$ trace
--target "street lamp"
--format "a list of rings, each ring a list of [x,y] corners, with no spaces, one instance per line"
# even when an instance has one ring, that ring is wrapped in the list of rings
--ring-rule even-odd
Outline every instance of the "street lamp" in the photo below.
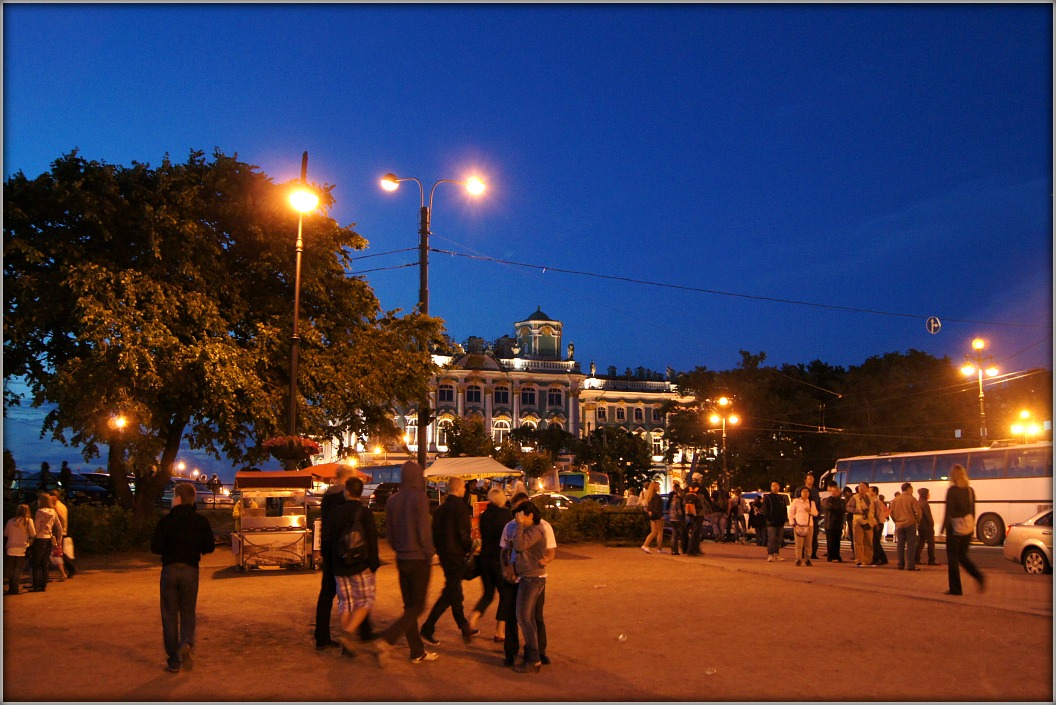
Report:
[[[967,376],[978,375],[978,381],[980,412],[980,444],[985,445],[987,436],[985,406],[985,399],[983,385],[984,370],[987,377],[996,376],[999,372],[998,368],[994,366],[992,356],[984,356],[983,351],[986,346],[986,341],[981,338],[974,338],[971,345],[975,353],[966,355],[966,363],[961,369],[962,373]]]
[[[120,484],[124,482],[125,471],[124,466],[124,453],[125,455],[123,432],[128,424],[128,420],[125,416],[118,414],[109,418],[107,424],[111,431],[109,439],[107,461],[107,470],[109,475],[111,488],[115,496],[122,497],[118,488]],[[121,473],[121,483],[117,479]]]
[[[1029,443],[1030,436],[1035,436],[1039,434],[1040,430],[1038,424],[1030,421],[1031,413],[1026,410],[1022,410],[1019,415],[1021,420],[1011,425],[1011,431],[1015,436],[1024,435],[1024,443]]]
[[[437,187],[442,183],[452,183],[464,186],[469,194],[476,196],[482,194],[485,189],[485,183],[477,177],[471,177],[463,181],[447,179],[441,179],[434,183],[430,190],[428,204],[426,204],[424,186],[417,177],[398,177],[391,172],[382,177],[380,184],[383,189],[390,192],[397,190],[401,182],[414,181],[419,187],[421,197],[419,223],[419,263],[420,273],[419,306],[420,312],[425,315],[429,315],[428,265],[430,222],[434,194]],[[424,468],[427,462],[427,449],[429,416],[428,401],[423,399],[418,407],[417,438],[417,463]]]
[[[299,319],[300,275],[303,246],[302,232],[304,214],[312,211],[317,207],[319,200],[318,195],[308,189],[306,179],[308,154],[306,150],[302,156],[301,175],[300,180],[301,186],[290,194],[290,204],[298,213],[298,229],[296,243],[293,326],[291,335],[289,399],[287,433],[291,436],[296,435],[296,413],[297,375],[299,344]]]
[[[719,424],[721,421],[722,438],[723,474],[727,492],[729,489],[729,479],[727,463],[727,447],[726,443],[727,431],[727,422],[732,426],[736,425],[740,422],[740,418],[736,414],[728,413],[713,413],[709,419],[712,424]],[[726,396],[718,398],[717,402],[720,408],[724,409],[732,403]]]

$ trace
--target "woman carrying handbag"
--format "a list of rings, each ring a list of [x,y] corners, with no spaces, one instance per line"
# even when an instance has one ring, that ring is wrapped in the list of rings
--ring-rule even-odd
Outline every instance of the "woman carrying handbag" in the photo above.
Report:
[[[950,486],[947,492],[945,506],[945,513],[942,525],[946,538],[946,546],[948,562],[948,575],[949,589],[944,593],[950,595],[963,595],[959,569],[962,564],[967,572],[979,583],[980,591],[985,591],[985,577],[979,569],[968,557],[969,546],[974,531],[975,501],[974,492],[970,486],[966,469],[962,465],[954,464],[950,471]]]
[[[813,535],[813,528],[814,518],[818,516],[818,508],[810,498],[810,490],[804,486],[800,491],[800,495],[791,502],[788,512],[791,523],[793,527],[795,540],[795,565],[799,566],[802,562],[807,566],[813,566],[810,559]]]

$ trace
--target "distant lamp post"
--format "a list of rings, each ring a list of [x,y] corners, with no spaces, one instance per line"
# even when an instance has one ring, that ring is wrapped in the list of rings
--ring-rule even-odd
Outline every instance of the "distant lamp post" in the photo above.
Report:
[[[303,214],[313,211],[317,207],[319,200],[318,195],[308,189],[306,179],[308,154],[305,150],[302,156],[301,177],[301,186],[290,194],[290,204],[298,213],[298,229],[296,243],[293,322],[291,338],[290,361],[289,399],[287,433],[291,436],[296,436],[297,375],[299,346],[299,311],[301,262],[303,247]]]
[[[721,413],[713,413],[709,419],[713,425],[717,425],[721,423],[722,438],[723,474],[727,492],[729,490],[730,480],[728,471],[727,456],[727,424],[734,426],[739,424],[740,420],[739,416],[725,411],[728,406],[732,403],[727,397],[723,396],[717,400]]]
[[[1037,423],[1030,421],[1031,416],[1030,412],[1026,410],[1022,410],[1019,414],[1020,421],[1011,425],[1011,431],[1014,436],[1023,435],[1025,443],[1030,443],[1030,436],[1037,436],[1040,432],[1040,427]]]
[[[177,471],[177,475],[182,476],[185,469],[186,469],[186,465],[183,461],[179,461],[176,466]]]
[[[434,183],[430,190],[428,204],[426,204],[424,187],[421,181],[414,177],[398,177],[391,172],[382,177],[380,184],[383,189],[390,192],[397,190],[401,182],[414,181],[419,187],[421,197],[419,223],[419,262],[420,274],[419,307],[422,314],[429,315],[428,265],[430,225],[435,189],[442,183],[462,184],[471,195],[477,196],[483,193],[486,187],[483,181],[476,177],[471,177],[463,181],[447,179],[441,179]],[[428,427],[430,415],[427,399],[419,403],[417,429],[417,463],[424,468],[427,462]]]
[[[128,424],[128,419],[124,415],[118,414],[108,418],[107,425],[111,431],[108,445],[107,466],[111,488],[115,495],[120,497],[119,485],[124,482],[125,471],[124,466],[124,431]],[[122,481],[117,481],[120,476]]]
[[[985,398],[983,384],[983,376],[993,377],[1000,373],[998,368],[993,365],[993,356],[984,356],[983,352],[986,347],[986,341],[981,338],[974,338],[971,344],[975,354],[966,354],[966,364],[961,368],[961,372],[966,376],[978,375],[978,382],[980,417],[980,444],[985,446],[987,437],[985,406]]]

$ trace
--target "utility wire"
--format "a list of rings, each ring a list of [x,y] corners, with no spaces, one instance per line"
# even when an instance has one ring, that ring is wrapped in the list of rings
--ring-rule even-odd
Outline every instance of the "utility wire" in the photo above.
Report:
[[[885,311],[812,302],[708,289],[683,285],[665,283],[620,276],[527,263],[484,256],[430,248],[432,252],[471,259],[498,263],[525,268],[569,274],[686,291],[708,294],[812,307],[830,310],[836,310],[885,316],[918,319],[928,319],[924,315]],[[1030,328],[1046,328],[1046,324],[1035,324],[1015,322],[1002,322],[947,318],[951,322],[984,325],[1023,327]]]
[[[383,256],[417,250],[417,247],[409,247],[396,250],[389,251],[351,257],[348,259],[353,260],[359,260]]]

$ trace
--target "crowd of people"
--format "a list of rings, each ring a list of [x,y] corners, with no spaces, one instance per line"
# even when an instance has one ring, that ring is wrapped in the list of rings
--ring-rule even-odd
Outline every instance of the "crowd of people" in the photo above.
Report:
[[[385,510],[386,539],[395,553],[403,609],[400,615],[384,628],[375,629],[370,618],[376,595],[375,574],[379,568],[378,539],[371,510],[362,499],[363,482],[339,468],[337,481],[321,502],[321,544],[316,560],[322,569],[322,582],[317,603],[315,641],[317,649],[339,648],[343,657],[355,658],[364,646],[373,651],[382,667],[393,657],[395,643],[405,637],[412,664],[438,660],[440,653],[426,649],[442,645],[437,629],[443,616],[450,611],[456,629],[467,644],[480,635],[480,621],[498,595],[493,642],[503,644],[503,664],[520,673],[538,672],[549,663],[544,615],[547,565],[556,557],[554,531],[524,491],[516,491],[509,500],[504,490],[495,486],[486,493],[488,505],[479,515],[479,553],[471,532],[472,503],[480,497],[478,489],[459,478],[450,478],[444,502],[431,515],[422,468],[411,460],[402,465],[400,489],[387,500]],[[444,587],[423,622],[418,622],[425,609],[434,555],[438,560],[444,576]],[[463,581],[481,579],[484,591],[468,616],[465,612]],[[334,595],[338,599],[339,630],[331,630],[330,617]]]
[[[18,504],[13,517],[4,526],[5,558],[8,581],[7,595],[17,595],[23,592],[22,584],[28,563],[30,575],[30,592],[45,592],[50,579],[51,568],[56,568],[61,582],[76,575],[73,542],[69,535],[69,515],[67,506],[62,500],[63,490],[55,489],[38,493],[34,508],[25,503]]]
[[[675,480],[665,508],[659,498],[659,485],[655,481],[633,503],[649,512],[650,532],[641,548],[648,554],[655,539],[656,551],[663,553],[664,519],[671,525],[671,554],[701,555],[700,544],[705,524],[711,527],[714,540],[744,542],[747,535],[746,524],[754,527],[757,545],[767,547],[767,562],[781,561],[780,550],[784,544],[786,525],[792,527],[795,566],[810,566],[818,559],[819,539],[824,522],[826,561],[842,563],[841,541],[846,538],[851,543],[851,557],[858,568],[880,567],[890,563],[883,546],[883,528],[888,521],[894,524],[897,570],[918,571],[926,547],[927,566],[938,566],[935,549],[936,524],[927,487],[915,491],[910,482],[902,483],[900,492],[888,503],[876,487],[863,482],[854,490],[828,481],[823,498],[810,472],[789,499],[778,481],[771,482],[771,492],[758,495],[749,506],[738,489],[726,497],[717,490],[709,494],[695,481],[685,490]],[[946,594],[961,595],[960,569],[962,565],[984,591],[987,579],[967,555],[974,529],[975,499],[965,467],[956,464],[951,470],[943,520],[938,524],[946,538],[949,589]]]

